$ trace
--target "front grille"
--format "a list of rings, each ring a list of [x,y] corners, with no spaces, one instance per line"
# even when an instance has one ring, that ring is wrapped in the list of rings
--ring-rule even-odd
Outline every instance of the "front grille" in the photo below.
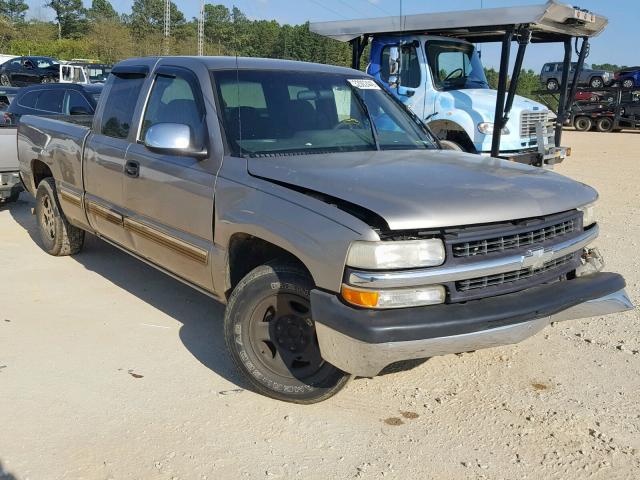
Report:
[[[541,275],[550,271],[572,263],[575,254],[570,254],[565,256],[546,262],[540,268],[526,268],[501,274],[497,274],[474,278],[455,282],[456,288],[459,292],[465,292],[473,290],[499,286],[529,279]]]
[[[571,218],[558,223],[542,227],[532,230],[508,235],[456,243],[452,244],[452,252],[454,257],[470,257],[516,249],[546,242],[576,231],[577,227],[575,218]]]
[[[520,119],[520,134],[521,138],[530,138],[536,136],[536,124],[540,122],[546,124],[548,115],[548,111],[522,111]]]

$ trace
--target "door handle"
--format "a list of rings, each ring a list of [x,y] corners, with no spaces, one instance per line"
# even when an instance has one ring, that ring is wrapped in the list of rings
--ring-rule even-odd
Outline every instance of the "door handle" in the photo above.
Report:
[[[127,161],[124,168],[124,171],[126,175],[133,178],[137,178],[139,175],[139,163],[136,161]]]

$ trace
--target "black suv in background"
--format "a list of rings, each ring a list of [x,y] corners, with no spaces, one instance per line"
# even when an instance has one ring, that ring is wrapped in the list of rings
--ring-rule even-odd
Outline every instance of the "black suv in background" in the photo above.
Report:
[[[50,116],[63,115],[93,115],[95,111],[97,100],[102,90],[102,85],[98,84],[93,85],[75,84],[48,84],[46,85],[36,85],[18,90],[17,94],[7,109],[2,114],[5,125],[16,125],[22,115]]]
[[[4,63],[0,66],[0,84],[3,86],[25,86],[42,83],[51,83],[59,81],[59,62],[53,58],[37,56],[26,56],[24,57],[16,57]]]

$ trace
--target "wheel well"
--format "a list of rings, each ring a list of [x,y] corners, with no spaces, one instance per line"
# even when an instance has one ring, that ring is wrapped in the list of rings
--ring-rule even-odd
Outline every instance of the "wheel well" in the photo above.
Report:
[[[39,160],[34,160],[32,163],[32,169],[33,179],[34,185],[36,189],[42,180],[48,177],[52,177],[53,175],[49,167],[43,162]]]
[[[228,288],[226,294],[227,297],[244,276],[257,267],[273,261],[276,261],[293,264],[305,270],[312,277],[309,271],[302,261],[286,250],[262,239],[248,234],[241,233],[233,235],[229,243],[228,252],[227,275],[227,284]]]
[[[439,139],[453,141],[462,147],[466,152],[475,153],[476,149],[475,146],[467,133],[461,126],[454,122],[447,120],[437,120],[428,124],[430,128]]]

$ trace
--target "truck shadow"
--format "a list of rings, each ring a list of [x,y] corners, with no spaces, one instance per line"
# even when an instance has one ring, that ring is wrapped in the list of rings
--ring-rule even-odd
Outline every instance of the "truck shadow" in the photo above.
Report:
[[[224,306],[211,298],[147,265],[94,236],[87,234],[82,252],[71,257],[85,268],[100,275],[110,282],[180,322],[179,336],[184,345],[203,365],[237,386],[247,389],[248,385],[241,379],[226,352],[223,335],[223,324]],[[31,213],[31,209],[35,207],[34,199],[27,193],[22,193],[18,202],[6,207],[14,219],[29,235],[36,244],[40,245],[35,218]]]

